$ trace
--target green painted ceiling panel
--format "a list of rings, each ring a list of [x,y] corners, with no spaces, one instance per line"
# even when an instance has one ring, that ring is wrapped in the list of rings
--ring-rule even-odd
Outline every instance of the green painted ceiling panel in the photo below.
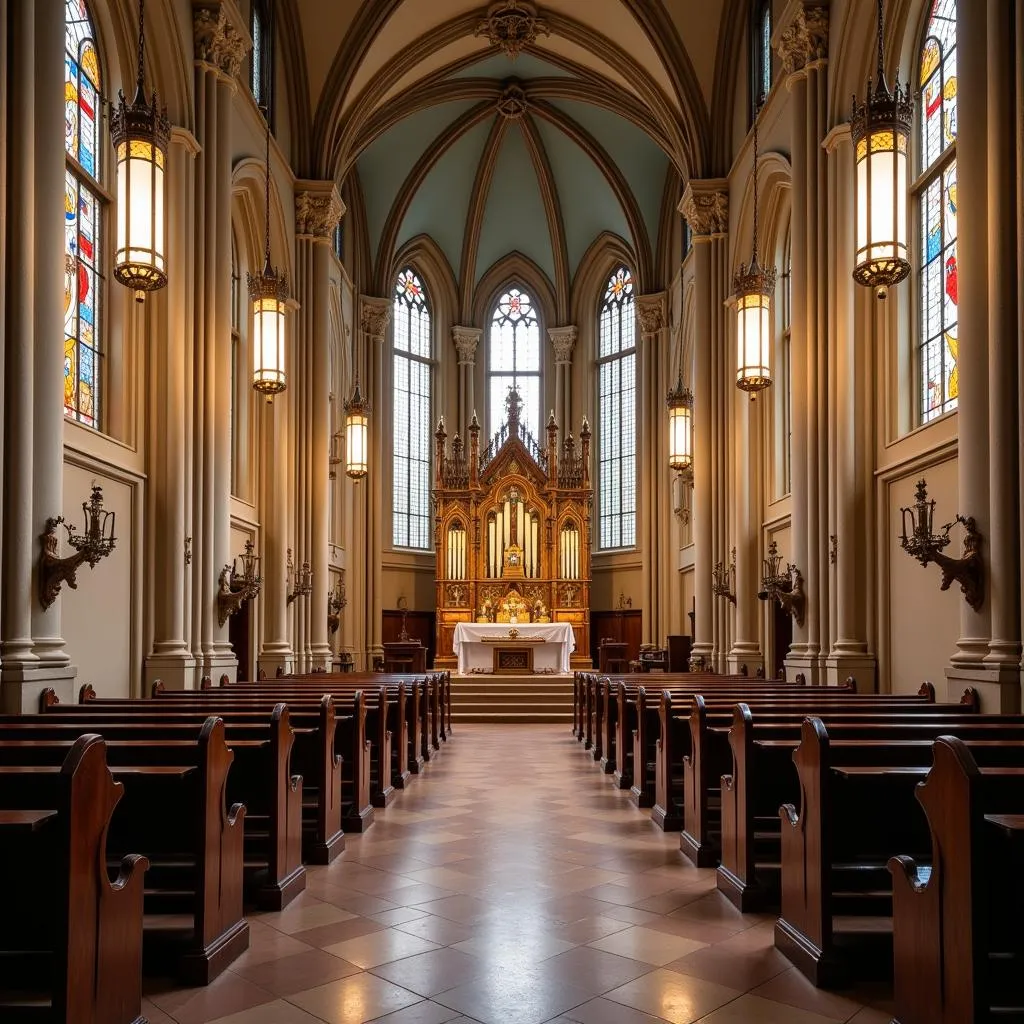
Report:
[[[458,281],[461,268],[461,254],[469,203],[477,169],[487,137],[492,125],[492,119],[487,119],[462,136],[437,162],[426,177],[411,204],[401,227],[398,238],[399,247],[412,238],[422,234],[429,234],[444,252]]]
[[[406,118],[375,141],[358,159],[357,168],[365,202],[372,257],[376,259],[380,236],[392,205],[406,177],[421,155],[444,129],[451,122],[475,104],[475,100],[461,100],[438,105]]]
[[[526,79],[540,77],[562,77],[569,78],[576,77],[569,72],[553,64],[529,54],[522,54],[513,62],[505,54],[486,55],[486,50],[483,58],[475,63],[452,74],[448,78],[470,78],[483,77],[501,80],[512,78]]]
[[[509,127],[502,144],[486,204],[477,256],[476,283],[494,262],[511,252],[517,250],[535,261],[548,276],[554,282],[554,261],[543,203],[537,178],[519,127],[514,121]]]
[[[574,274],[588,247],[602,231],[610,231],[629,241],[633,241],[624,212],[600,169],[577,144],[552,125],[540,118],[534,118],[551,165],[561,206],[566,239],[570,276]]]
[[[551,103],[567,114],[589,132],[604,148],[626,178],[637,200],[643,215],[652,249],[657,245],[659,221],[666,174],[669,162],[667,157],[656,143],[643,131],[624,118],[593,105],[571,100],[555,100]]]

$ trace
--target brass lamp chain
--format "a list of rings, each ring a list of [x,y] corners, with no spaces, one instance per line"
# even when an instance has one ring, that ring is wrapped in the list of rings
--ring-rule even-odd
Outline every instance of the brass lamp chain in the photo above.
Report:
[[[751,266],[758,264],[758,211],[759,207],[758,198],[758,177],[759,145],[758,126],[760,109],[763,102],[763,94],[759,99],[755,109],[753,129],[753,146],[754,152],[753,161],[753,249]]]
[[[139,0],[139,24],[138,55],[137,91],[141,94],[144,88],[144,12],[145,0]]]
[[[270,241],[269,237],[270,221],[270,140],[269,107],[264,110],[266,130],[265,135],[265,267],[270,268]]]
[[[884,77],[884,40],[883,36],[884,28],[884,19],[883,8],[884,0],[878,0],[877,7],[877,86],[880,86]]]

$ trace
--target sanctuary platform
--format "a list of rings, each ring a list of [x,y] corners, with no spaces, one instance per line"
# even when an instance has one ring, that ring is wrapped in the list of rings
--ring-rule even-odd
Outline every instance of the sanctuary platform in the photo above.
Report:
[[[507,723],[572,723],[573,678],[571,674],[511,675],[478,674],[460,675],[453,672],[451,680],[453,724],[474,722]]]

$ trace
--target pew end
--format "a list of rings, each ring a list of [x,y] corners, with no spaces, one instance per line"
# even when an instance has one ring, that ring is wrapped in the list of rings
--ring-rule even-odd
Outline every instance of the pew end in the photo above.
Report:
[[[79,690],[79,696],[78,700],[79,704],[84,704],[97,699],[97,696],[94,687],[88,683],[82,685]]]
[[[59,705],[60,701],[58,696],[53,688],[47,687],[40,693],[39,702],[39,714],[45,714],[48,708]]]

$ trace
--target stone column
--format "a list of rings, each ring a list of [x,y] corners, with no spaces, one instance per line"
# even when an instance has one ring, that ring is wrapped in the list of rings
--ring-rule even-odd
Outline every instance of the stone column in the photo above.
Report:
[[[830,333],[834,340],[836,405],[834,410],[835,458],[831,474],[835,505],[834,541],[829,563],[835,579],[836,629],[826,661],[826,683],[837,686],[853,676],[861,693],[874,687],[875,657],[868,653],[866,607],[869,545],[866,526],[870,512],[872,450],[871,443],[874,368],[866,354],[862,334],[856,330],[856,305],[877,300],[853,282],[854,168],[850,127],[846,122],[830,131],[825,143],[828,162],[830,236],[833,240],[828,276],[831,284]]]
[[[574,325],[549,328],[548,333],[555,359],[555,419],[564,436],[568,434],[572,423],[571,391],[572,355],[578,336],[578,327]]]
[[[373,656],[382,654],[382,558],[384,546],[390,542],[389,517],[383,503],[384,481],[390,470],[390,460],[385,464],[383,439],[385,431],[383,420],[385,406],[384,395],[384,345],[392,312],[391,299],[362,295],[360,299],[360,328],[364,337],[364,348],[371,368],[369,386],[372,390],[371,447],[372,454],[366,482],[367,513],[369,526],[367,540],[368,556],[372,561],[368,574],[367,603],[367,639],[371,665]]]
[[[477,349],[482,333],[481,329],[473,327],[456,325],[451,328],[452,340],[456,348],[458,361],[458,420],[457,431],[465,441],[470,421],[476,411],[474,389],[476,367],[475,362]]]
[[[724,333],[725,302],[729,286],[727,269],[728,183],[724,178],[688,182],[679,209],[693,230],[695,351],[693,388],[694,396],[694,477],[692,499],[691,526],[694,543],[694,577],[695,633],[692,656],[711,668],[715,655],[714,604],[711,587],[713,558],[712,431],[712,392],[714,383],[712,371],[713,338]]]
[[[803,573],[808,597],[804,626],[794,625],[794,642],[786,659],[787,675],[802,672],[809,684],[819,684],[823,677],[823,613],[827,635],[828,579],[822,567],[827,557],[828,532],[827,445],[828,401],[827,275],[821,272],[827,251],[827,215],[824,199],[825,179],[824,142],[827,120],[827,71],[829,8],[801,0],[787,7],[787,16],[772,39],[781,57],[791,93],[792,131],[792,328],[791,335],[793,446],[792,457],[792,560]]]
[[[303,426],[309,433],[307,444],[311,454],[309,481],[309,500],[300,510],[308,517],[311,546],[309,557],[313,575],[313,591],[308,600],[310,668],[330,668],[332,657],[327,624],[327,601],[330,588],[328,543],[330,411],[330,371],[327,341],[330,335],[330,287],[331,243],[334,230],[345,209],[334,181],[301,181],[296,184],[296,231],[299,254],[297,265],[301,268],[311,267],[312,279],[308,282],[297,282],[309,304],[309,315],[300,319],[306,330],[296,340],[297,346],[304,355],[304,366],[311,371],[308,378],[311,416]]]
[[[194,677],[195,660],[186,643],[185,619],[186,581],[185,547],[186,525],[186,375],[193,328],[191,276],[184,270],[193,262],[194,173],[199,144],[188,130],[176,127],[172,131],[167,173],[167,208],[177,212],[168,222],[168,256],[170,265],[183,269],[169,276],[166,293],[152,303],[161,313],[156,333],[159,341],[152,355],[159,365],[150,402],[158,427],[151,433],[153,448],[149,474],[150,498],[154,504],[155,562],[158,585],[153,588],[154,616],[153,647],[145,662],[144,693],[149,693],[153,680],[160,678],[168,689],[186,689]]]

